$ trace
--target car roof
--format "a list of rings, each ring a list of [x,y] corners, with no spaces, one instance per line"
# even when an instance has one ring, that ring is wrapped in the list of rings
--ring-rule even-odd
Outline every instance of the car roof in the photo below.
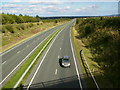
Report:
[[[63,58],[68,58],[66,59],[70,58],[68,56],[64,56]]]

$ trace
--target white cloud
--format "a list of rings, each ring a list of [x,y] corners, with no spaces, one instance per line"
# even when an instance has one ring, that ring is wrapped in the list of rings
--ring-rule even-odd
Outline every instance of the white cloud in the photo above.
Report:
[[[120,0],[0,0],[3,2],[116,2],[120,1]]]
[[[13,2],[22,2],[24,0],[13,0]]]
[[[100,7],[96,5],[92,5],[90,6],[78,8],[73,11],[76,15],[99,15],[100,13],[99,14],[100,10]]]
[[[92,5],[90,6],[84,7],[75,9],[75,11],[80,12],[86,12],[90,11],[90,12],[92,11],[90,10],[95,11],[100,8],[96,5]]]
[[[21,7],[22,5],[10,4],[6,4],[1,6],[4,8],[4,7],[7,8],[12,8]]]
[[[6,4],[2,6],[5,7],[3,11],[9,13],[15,13],[20,14],[20,13],[24,15],[24,14],[31,15],[31,14],[34,15],[38,14],[39,15],[63,15],[67,14],[71,15],[72,14],[77,14],[75,13],[79,14],[80,12],[84,13],[86,12],[90,12],[91,10],[95,11],[98,7],[99,8],[98,6],[94,5],[89,6],[75,9],[68,5],[62,7],[54,4],[48,4],[48,2],[43,4],[42,5],[42,1],[41,3],[29,3],[24,5],[20,4],[14,4],[10,3],[12,4]]]
[[[59,0],[29,0],[29,3],[33,3],[34,4],[38,3],[47,4],[60,4],[64,3]]]
[[[39,2],[23,3],[5,3],[2,5],[3,9],[2,7],[4,13],[20,14],[21,14],[25,15],[24,14],[36,16],[35,15],[45,16],[46,14],[46,16],[55,15],[55,16],[58,15],[93,15],[100,14],[100,11],[99,13],[101,6],[97,6],[97,4],[94,4],[89,6],[85,6],[81,7],[83,6],[77,7],[79,6],[73,7],[75,6],[70,4],[72,3],[68,4],[70,3],[67,4],[62,2],[61,4],[58,2],[57,1],[55,5],[55,2],[42,2],[44,1],[41,2],[37,3]]]
[[[65,0],[63,1],[70,2],[116,2],[120,1],[120,0]]]
[[[27,7],[32,8],[37,8],[37,5],[30,5]]]
[[[64,7],[67,9],[68,9],[72,8],[69,6]]]
[[[93,5],[86,7],[89,8],[93,9],[100,8],[96,5]]]
[[[50,9],[55,9],[55,6],[51,5],[47,6],[45,6],[41,8]]]

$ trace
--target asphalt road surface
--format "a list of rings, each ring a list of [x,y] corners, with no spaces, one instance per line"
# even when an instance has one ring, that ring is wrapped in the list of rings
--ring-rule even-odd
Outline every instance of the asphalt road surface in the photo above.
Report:
[[[46,51],[42,57],[40,59],[41,62],[39,63],[37,68],[36,69],[33,74],[26,83],[26,88],[34,89],[35,88],[82,88],[81,80],[78,78],[79,76],[78,68],[76,64],[76,60],[74,55],[72,43],[71,38],[71,28],[75,21],[75,19],[70,22],[69,23],[58,35],[48,47]],[[69,56],[69,57],[71,61],[71,66],[67,68],[62,67],[59,62],[59,58],[60,58],[64,56]]]
[[[4,83],[9,76],[14,73],[14,72],[17,68],[17,66],[19,66],[21,62],[26,60],[29,56],[30,55],[32,50],[45,39],[54,32],[59,29],[67,25],[65,24],[58,26],[54,28],[50,29],[39,34],[21,43],[6,51],[0,54],[2,57],[2,82],[0,82],[0,84]]]

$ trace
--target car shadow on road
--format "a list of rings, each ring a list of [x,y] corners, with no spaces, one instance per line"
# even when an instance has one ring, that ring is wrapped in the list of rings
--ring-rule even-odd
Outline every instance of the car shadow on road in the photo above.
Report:
[[[62,58],[59,58],[59,64],[62,68],[63,67],[62,64]]]

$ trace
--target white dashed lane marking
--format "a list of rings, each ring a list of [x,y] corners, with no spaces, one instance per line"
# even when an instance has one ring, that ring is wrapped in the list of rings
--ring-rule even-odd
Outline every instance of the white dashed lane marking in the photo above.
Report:
[[[6,63],[6,62],[5,60],[2,64],[2,65]]]
[[[21,52],[22,51],[18,51],[17,54]]]
[[[55,76],[57,73],[57,68],[55,71]]]
[[[58,60],[59,58],[61,56],[58,56]]]

